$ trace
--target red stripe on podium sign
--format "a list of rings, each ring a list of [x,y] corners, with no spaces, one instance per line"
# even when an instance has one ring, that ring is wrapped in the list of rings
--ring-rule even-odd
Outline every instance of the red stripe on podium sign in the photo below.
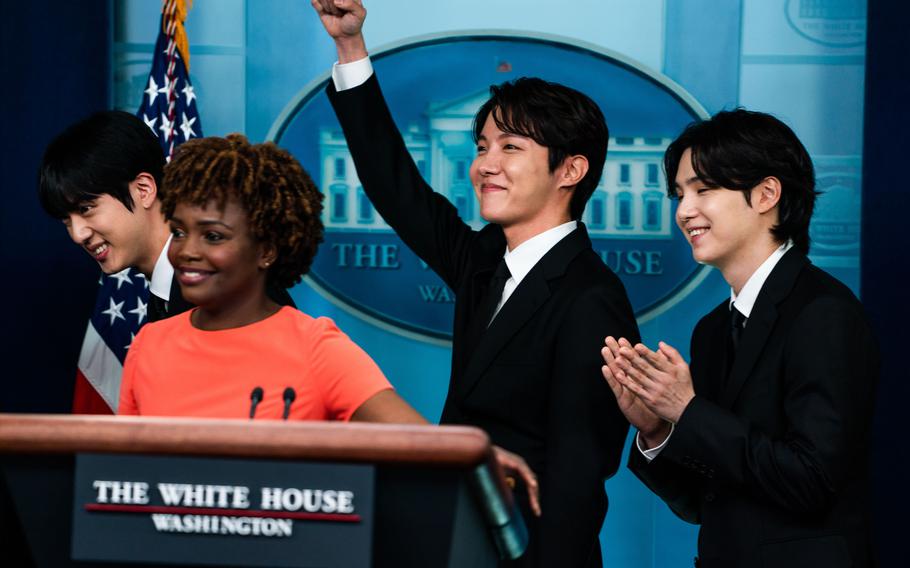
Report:
[[[277,511],[234,509],[162,506],[124,505],[91,503],[85,505],[85,510],[93,512],[164,514],[190,514],[214,516],[227,516],[273,518],[337,522],[360,522],[360,515],[352,514],[317,513],[303,512]]]

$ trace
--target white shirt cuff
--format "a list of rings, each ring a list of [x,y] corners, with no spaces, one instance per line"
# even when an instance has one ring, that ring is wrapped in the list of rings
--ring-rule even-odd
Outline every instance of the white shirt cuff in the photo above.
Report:
[[[670,432],[661,444],[653,448],[646,450],[643,449],[640,443],[640,432],[636,433],[636,446],[643,456],[649,463],[656,458],[665,446],[672,435],[675,428],[675,425],[671,423],[671,428]]]
[[[350,63],[343,64],[335,63],[332,69],[332,78],[336,91],[342,91],[354,88],[359,86],[366,82],[373,73],[371,61],[369,57],[364,58]]]

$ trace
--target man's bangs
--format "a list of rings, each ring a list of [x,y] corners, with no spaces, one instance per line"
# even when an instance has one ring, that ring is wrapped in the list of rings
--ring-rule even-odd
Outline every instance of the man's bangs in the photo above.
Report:
[[[519,105],[508,108],[498,107],[493,110],[492,115],[495,125],[504,133],[525,137],[533,140],[539,144],[545,146],[535,121],[529,116],[528,112]]]
[[[76,183],[61,183],[57,180],[45,180],[40,184],[39,199],[44,209],[53,217],[59,219],[64,219],[77,210],[81,204],[98,198],[99,194],[90,193],[77,189],[80,185]]]
[[[695,145],[690,148],[691,152],[692,167],[698,178],[704,185],[710,188],[715,188],[726,187],[732,189],[739,189],[739,184],[723,175],[718,176],[714,170],[710,148],[706,149],[703,145]]]

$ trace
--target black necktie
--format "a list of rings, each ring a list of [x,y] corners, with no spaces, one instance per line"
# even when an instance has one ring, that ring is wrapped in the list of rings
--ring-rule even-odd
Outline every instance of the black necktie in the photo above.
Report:
[[[478,313],[482,318],[485,327],[489,326],[494,316],[495,311],[502,297],[503,290],[506,282],[512,277],[503,257],[499,263],[492,277],[481,309]]]
[[[730,310],[730,327],[724,364],[724,374],[720,379],[718,386],[722,390],[726,385],[732,370],[733,364],[746,319],[744,315],[731,305]]]
[[[734,354],[738,347],[745,325],[747,319],[735,306],[731,306],[731,338]]]
[[[149,321],[158,321],[167,318],[167,302],[154,294],[149,293],[148,314]]]

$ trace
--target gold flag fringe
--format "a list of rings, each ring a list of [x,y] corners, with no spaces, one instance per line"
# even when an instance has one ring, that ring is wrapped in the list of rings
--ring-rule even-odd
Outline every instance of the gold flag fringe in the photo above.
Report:
[[[183,60],[188,74],[190,67],[190,57],[189,46],[184,23],[186,19],[188,11],[192,5],[192,0],[163,0],[164,6],[162,16],[162,25],[169,37],[173,36],[176,46],[176,48]]]

